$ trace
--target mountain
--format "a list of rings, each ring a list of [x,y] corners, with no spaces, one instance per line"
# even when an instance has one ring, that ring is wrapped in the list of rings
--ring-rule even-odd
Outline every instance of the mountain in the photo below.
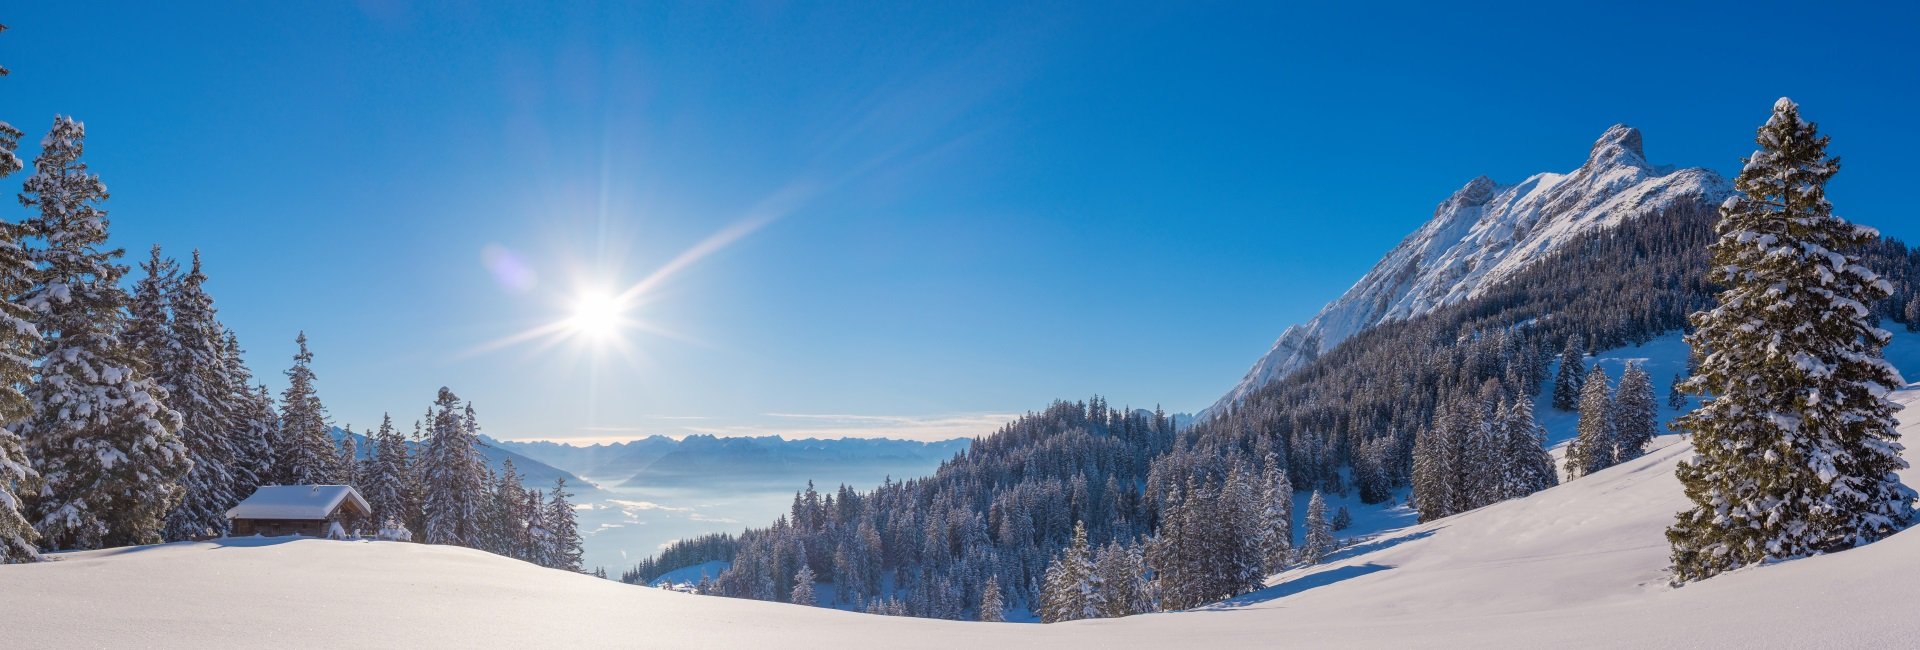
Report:
[[[694,435],[678,440],[657,435],[629,442],[578,446],[549,442],[486,441],[491,445],[582,474],[605,486],[656,487],[698,482],[763,485],[792,489],[809,480],[849,480],[871,476],[876,483],[880,477],[910,478],[931,470],[969,446],[968,438],[931,442],[890,439],[786,439],[779,436],[729,437]]]
[[[1539,173],[1515,185],[1501,185],[1484,176],[1476,177],[1440,204],[1429,221],[1407,237],[1346,292],[1305,323],[1287,328],[1233,389],[1200,415],[1201,419],[1243,401],[1250,393],[1291,373],[1362,330],[1384,322],[1408,320],[1477,297],[1583,235],[1662,212],[1682,203],[1715,205],[1731,194],[1731,184],[1709,169],[1654,166],[1646,161],[1641,131],[1624,125],[1610,127],[1594,144],[1584,165],[1568,174]]]
[[[241,539],[57,554],[50,563],[0,566],[0,617],[17,647],[229,647],[259,645],[263,637],[282,647],[630,647],[636,645],[703,647],[893,647],[1012,648],[1345,646],[1535,648],[1548,638],[1555,647],[1905,647],[1920,634],[1912,603],[1920,602],[1920,529],[1911,529],[1862,548],[1742,570],[1682,588],[1667,586],[1664,529],[1685,502],[1673,468],[1692,451],[1687,443],[1667,436],[1646,456],[1534,495],[1361,539],[1323,563],[1270,576],[1264,590],[1201,610],[1045,625],[987,624],[877,616],[740,599],[697,596],[615,583],[460,548],[403,543]],[[1920,390],[1898,392],[1905,436],[1920,435]]]

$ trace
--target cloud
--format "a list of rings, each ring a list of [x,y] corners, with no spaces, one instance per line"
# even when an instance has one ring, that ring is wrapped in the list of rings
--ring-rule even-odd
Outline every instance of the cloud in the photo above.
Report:
[[[751,436],[780,435],[787,438],[888,438],[929,441],[987,435],[1016,418],[1020,414],[991,412],[922,415],[778,413],[765,413],[765,417],[786,421],[788,424],[716,426],[710,427],[686,426],[689,431],[720,436]]]
[[[638,511],[645,511],[649,510],[671,512],[693,512],[693,508],[674,507],[647,501],[635,500],[609,499],[609,502],[615,504],[628,514]]]

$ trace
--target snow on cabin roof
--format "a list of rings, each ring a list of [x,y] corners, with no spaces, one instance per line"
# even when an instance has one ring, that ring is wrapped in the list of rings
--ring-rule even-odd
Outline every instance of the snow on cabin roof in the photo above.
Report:
[[[256,492],[227,512],[226,516],[231,519],[272,519],[317,520],[325,519],[347,499],[351,498],[362,511],[370,511],[370,506],[353,487],[341,485],[260,486]]]

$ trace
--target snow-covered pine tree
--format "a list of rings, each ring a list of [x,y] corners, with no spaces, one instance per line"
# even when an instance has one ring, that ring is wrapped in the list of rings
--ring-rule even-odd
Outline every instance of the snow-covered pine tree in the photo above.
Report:
[[[1566,456],[1567,474],[1573,479],[1616,465],[1616,429],[1613,421],[1614,409],[1612,396],[1605,370],[1597,364],[1584,381],[1580,400],[1576,439],[1570,443]]]
[[[27,261],[38,267],[37,282],[24,293],[19,302],[34,313],[34,327],[45,338],[40,350],[39,379],[26,390],[34,414],[24,425],[28,451],[45,481],[35,506],[43,546],[55,549],[84,549],[159,542],[163,518],[180,500],[180,480],[192,466],[185,447],[176,435],[180,416],[165,406],[167,393],[147,376],[142,362],[125,343],[128,295],[118,284],[128,269],[115,261],[124,251],[106,249],[108,220],[97,204],[108,197],[104,184],[82,162],[84,126],[61,115],[45,138],[20,200],[36,212],[23,223],[22,235],[42,244],[27,249]]]
[[[573,571],[580,571],[582,556],[582,541],[577,528],[576,514],[567,497],[573,496],[565,490],[565,478],[557,478],[548,500],[545,524],[549,530],[549,567]]]
[[[1124,546],[1116,542],[1111,541],[1095,555],[1094,568],[1101,590],[1100,601],[1100,616],[1109,618],[1127,616],[1152,611],[1150,592],[1146,579],[1146,569],[1142,559],[1141,550],[1136,546]]]
[[[790,603],[805,606],[817,606],[814,590],[815,574],[809,566],[802,564],[794,576],[794,585],[790,593]]]
[[[481,541],[480,529],[486,489],[484,474],[485,466],[476,447],[470,405],[464,418],[458,397],[448,388],[442,387],[434,404],[426,451],[418,466],[423,472],[423,510],[425,521],[425,539],[426,543],[478,547]]]
[[[1005,622],[1005,608],[1002,593],[997,575],[989,575],[982,591],[977,620],[981,622]]]
[[[1556,410],[1571,411],[1577,409],[1584,384],[1584,375],[1586,371],[1580,337],[1576,335],[1570,337],[1559,358],[1559,365],[1556,372],[1553,395],[1553,405]]]
[[[1218,552],[1209,560],[1220,567],[1221,588],[1226,595],[1235,596],[1260,588],[1266,576],[1266,546],[1262,537],[1268,530],[1265,508],[1261,491],[1255,484],[1252,471],[1241,462],[1235,461],[1231,468],[1219,494],[1216,518],[1220,532]]]
[[[1903,314],[1907,331],[1912,332],[1920,332],[1920,292],[1917,292],[1905,305]]]
[[[249,423],[236,419],[246,411],[233,401],[229,362],[224,356],[226,330],[217,320],[211,296],[206,293],[200,254],[195,250],[188,274],[162,286],[168,293],[163,301],[173,318],[164,323],[164,353],[156,349],[154,378],[168,391],[168,403],[182,418],[179,434],[195,464],[182,483],[185,490],[181,505],[171,512],[166,523],[166,538],[176,540],[226,533],[230,524],[224,513],[246,496],[237,489],[258,484],[250,469],[239,463]],[[160,249],[154,248],[156,261]]]
[[[1550,454],[1544,447],[1545,431],[1535,420],[1531,401],[1523,396],[1519,396],[1503,408],[1500,428],[1503,441],[1502,455],[1506,463],[1505,476],[1507,480],[1499,496],[1502,500],[1522,497],[1558,484],[1558,476]]]
[[[29,562],[38,560],[38,534],[26,517],[23,496],[34,493],[39,487],[39,475],[32,468],[20,438],[9,428],[32,415],[31,401],[20,389],[34,380],[32,363],[42,343],[34,322],[34,313],[14,299],[31,288],[33,263],[23,246],[23,227],[0,220],[0,564]],[[0,178],[23,169],[22,163],[15,153],[21,132],[6,122],[0,120]],[[0,67],[0,76],[5,76],[5,69]]]
[[[171,306],[170,302],[181,280],[177,264],[173,259],[164,257],[160,245],[151,246],[149,260],[138,264],[143,276],[136,284],[128,303],[129,320],[124,338],[136,357],[142,360],[148,369],[148,374],[164,387],[168,387],[164,378],[160,377],[164,369],[171,367],[180,353],[170,331]]]
[[[1499,402],[1504,398],[1504,389],[1496,379],[1488,379],[1482,384],[1477,398],[1461,406],[1462,419],[1455,422],[1463,425],[1460,460],[1463,465],[1458,475],[1461,480],[1459,510],[1470,510],[1498,501],[1504,466],[1500,453],[1501,441],[1497,431]]]
[[[243,499],[253,493],[259,485],[271,479],[274,465],[273,450],[278,418],[270,391],[264,386],[254,386],[254,379],[243,358],[244,353],[234,332],[228,329],[221,350],[222,360],[225,370],[222,375],[226,381],[225,399],[230,406],[229,419],[231,438],[236,456],[231,477],[235,480],[231,490],[233,494]]]
[[[1330,521],[1331,530],[1336,532],[1344,530],[1350,527],[1353,523],[1351,514],[1345,505],[1338,507]]]
[[[1869,305],[1890,295],[1891,285],[1849,254],[1878,238],[1878,232],[1834,216],[1823,186],[1838,170],[1838,161],[1825,154],[1829,139],[1800,117],[1797,105],[1782,97],[1756,137],[1758,145],[1734,183],[1740,193],[1724,201],[1709,279],[1723,287],[1716,309],[1694,314],[1688,342],[1702,359],[1686,389],[1710,398],[1674,425],[1691,436],[1696,454],[1676,471],[1694,508],[1681,513],[1669,533],[1676,582],[1700,580],[1739,567],[1849,548],[1881,539],[1913,523],[1915,491],[1901,483],[1896,472],[1906,468],[1889,394],[1904,382],[1881,355],[1892,335],[1878,327]]]
[[[325,409],[317,394],[316,377],[311,368],[312,356],[304,332],[300,332],[296,339],[298,351],[294,357],[294,365],[285,371],[290,383],[282,394],[277,442],[275,446],[276,476],[279,483],[291,485],[337,484],[335,447],[329,434]]]
[[[343,434],[337,448],[337,459],[335,463],[335,476],[339,484],[360,488],[359,463],[360,452],[356,440],[357,435],[350,424],[343,428]]]
[[[1316,490],[1310,499],[1305,522],[1307,529],[1306,539],[1301,549],[1301,563],[1306,564],[1318,564],[1335,550],[1336,543],[1331,522],[1328,517],[1326,502],[1321,492]]]
[[[553,532],[547,524],[547,510],[545,502],[545,494],[541,489],[526,490],[524,506],[522,511],[526,522],[526,539],[528,540],[527,561],[542,566],[550,567],[554,565],[553,552],[555,546]]]
[[[1676,410],[1686,407],[1688,403],[1688,399],[1685,392],[1682,388],[1686,379],[1685,375],[1681,373],[1676,373],[1670,383],[1670,388],[1667,400],[1669,407]]]
[[[1432,425],[1420,431],[1416,436],[1412,468],[1413,506],[1419,513],[1422,522],[1435,520],[1461,511],[1464,500],[1460,488],[1461,465],[1460,442],[1457,435],[1463,428],[1459,423],[1463,416],[1455,401],[1443,398],[1440,402]]]
[[[1040,613],[1043,622],[1050,623],[1098,617],[1100,607],[1095,586],[1094,573],[1084,523],[1076,522],[1072,543],[1062,551],[1062,555],[1047,569],[1042,590]]]
[[[1187,524],[1188,519],[1185,491],[1176,486],[1162,502],[1160,527],[1147,541],[1145,558],[1154,575],[1154,591],[1160,596],[1162,605],[1169,610],[1183,610],[1196,600],[1189,595],[1191,581],[1186,551],[1189,546]]]
[[[510,458],[503,459],[501,471],[491,490],[492,499],[488,506],[488,521],[486,525],[489,551],[500,555],[526,560],[530,554],[528,549],[530,540],[527,534],[527,522],[523,519],[527,500],[522,478]]]
[[[371,508],[373,521],[386,522],[393,518],[404,520],[409,498],[408,463],[406,443],[394,428],[390,415],[384,413],[381,425],[369,438],[370,447],[362,466],[359,488]]]
[[[1292,550],[1292,518],[1294,491],[1286,468],[1273,452],[1268,452],[1263,459],[1262,486],[1264,490],[1263,501],[1266,507],[1264,513],[1266,531],[1261,538],[1264,543],[1265,569],[1266,573],[1277,573],[1285,568]]]
[[[1616,463],[1631,460],[1642,456],[1655,435],[1657,426],[1657,404],[1650,375],[1636,362],[1628,362],[1615,393],[1613,418],[1616,435]]]

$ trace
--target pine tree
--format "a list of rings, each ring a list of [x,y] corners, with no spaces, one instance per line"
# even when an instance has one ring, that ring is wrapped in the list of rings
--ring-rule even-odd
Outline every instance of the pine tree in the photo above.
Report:
[[[1563,411],[1572,411],[1577,408],[1584,386],[1583,374],[1586,370],[1579,336],[1574,336],[1569,339],[1565,348],[1561,354],[1554,384],[1553,405],[1555,409]]]
[[[1906,304],[1904,310],[1904,316],[1906,329],[1910,332],[1920,332],[1920,293],[1916,293]]]
[[[1678,410],[1686,407],[1688,403],[1688,399],[1685,392],[1682,388],[1686,380],[1686,376],[1682,373],[1676,373],[1670,383],[1670,389],[1667,400],[1668,405],[1671,409]]]
[[[500,555],[528,560],[530,541],[524,516],[524,507],[527,501],[521,478],[510,457],[503,460],[501,471],[492,489],[492,501],[489,506],[489,521],[486,527],[490,539],[487,550]]]
[[[1347,529],[1353,524],[1352,516],[1347,507],[1343,505],[1337,508],[1330,522],[1331,528],[1335,532]]]
[[[344,430],[338,445],[335,475],[338,484],[352,486],[358,490],[360,486],[360,478],[358,474],[360,454],[352,427],[348,425]]]
[[[24,222],[22,234],[43,243],[27,250],[27,261],[39,269],[37,280],[19,301],[34,314],[34,327],[45,338],[40,350],[39,379],[26,390],[34,415],[24,426],[29,456],[37,462],[45,484],[35,507],[43,545],[56,549],[85,549],[159,542],[163,518],[181,499],[180,479],[192,468],[187,449],[177,436],[179,415],[165,406],[167,393],[147,376],[145,365],[122,340],[128,325],[125,311],[129,298],[119,283],[128,269],[114,261],[125,252],[106,249],[108,220],[97,204],[108,197],[104,184],[81,161],[85,127],[65,116],[56,119],[34,164],[36,173],[26,181],[21,201],[36,212]]]
[[[1266,577],[1267,547],[1262,537],[1269,529],[1262,493],[1255,484],[1251,472],[1240,463],[1234,462],[1219,495],[1215,513],[1220,535],[1217,554],[1210,559],[1220,566],[1221,589],[1228,596],[1236,596],[1261,588]]]
[[[1454,421],[1461,427],[1459,484],[1460,510],[1475,509],[1498,501],[1505,463],[1500,453],[1502,439],[1498,434],[1498,408],[1504,396],[1504,390],[1497,380],[1489,379],[1482,385],[1478,398],[1460,406],[1460,417]]]
[[[43,343],[34,324],[36,314],[14,299],[29,290],[33,283],[33,264],[21,242],[25,234],[19,225],[0,221],[0,564],[31,562],[38,559],[38,534],[24,514],[26,504],[21,498],[39,489],[39,474],[31,467],[20,438],[9,428],[33,415],[30,398],[19,389],[33,380],[32,360]],[[24,168],[15,151],[22,133],[6,122],[0,120],[0,178]],[[0,67],[0,76],[5,76],[5,69]]]
[[[443,386],[439,392],[432,414],[430,433],[420,467],[423,472],[425,539],[427,543],[476,547],[480,546],[482,510],[485,496],[484,464],[477,449],[470,408],[464,418],[457,395]]]
[[[310,367],[314,355],[308,349],[306,337],[302,331],[296,338],[298,350],[294,358],[294,365],[285,372],[290,382],[281,399],[281,419],[275,451],[277,481],[290,485],[337,484],[335,447],[329,434],[325,409],[318,396],[315,384],[317,378]]]
[[[1451,442],[1446,435],[1447,427],[1436,425],[1421,429],[1416,435],[1412,471],[1412,484],[1411,505],[1419,514],[1419,521],[1424,522],[1436,520],[1452,514],[1452,484],[1450,478],[1453,469],[1447,464],[1448,456],[1445,450]]]
[[[526,525],[526,537],[528,541],[527,561],[545,567],[551,567],[555,564],[554,553],[556,546],[552,529],[547,524],[547,508],[545,502],[545,493],[537,489],[530,489],[525,492],[525,502],[522,510]]]
[[[164,368],[172,366],[180,352],[170,330],[171,307],[170,302],[181,280],[177,264],[172,258],[165,258],[159,245],[150,248],[150,259],[138,265],[144,275],[136,284],[128,303],[128,312],[131,317],[124,338],[134,355],[145,363],[156,380],[164,387],[167,383],[158,376]]]
[[[1575,478],[1599,471],[1617,463],[1616,448],[1617,440],[1612,396],[1605,370],[1597,365],[1584,381],[1580,400],[1576,439],[1570,443],[1566,457],[1568,476]]]
[[[237,490],[258,484],[250,468],[240,464],[242,436],[248,431],[245,422],[235,420],[243,412],[231,391],[230,366],[224,355],[227,331],[217,320],[211,297],[203,289],[207,278],[202,269],[200,254],[195,250],[188,274],[163,286],[168,293],[162,302],[171,310],[171,320],[164,323],[164,352],[156,351],[155,379],[168,391],[169,406],[181,415],[182,423],[179,433],[194,463],[183,483],[184,495],[180,506],[170,513],[166,525],[166,538],[178,540],[207,535],[225,535],[230,525],[224,513],[245,497]]]
[[[978,618],[979,622],[1004,622],[1005,608],[1003,601],[1003,596],[997,575],[990,575],[982,590]]]
[[[1838,171],[1838,161],[1825,155],[1829,139],[1800,117],[1797,105],[1782,97],[1757,135],[1759,146],[1734,182],[1739,194],[1724,202],[1709,278],[1722,287],[1717,308],[1693,315],[1694,331],[1687,340],[1702,359],[1686,389],[1712,398],[1674,424],[1691,437],[1697,456],[1681,464],[1677,473],[1694,508],[1680,514],[1669,532],[1676,581],[1700,580],[1742,566],[1846,549],[1884,538],[1913,522],[1915,492],[1900,482],[1896,472],[1906,468],[1889,394],[1904,382],[1881,354],[1892,335],[1877,327],[1869,306],[1891,294],[1891,286],[1849,254],[1878,239],[1877,232],[1833,216],[1823,185]]]
[[[1101,591],[1099,600],[1101,617],[1120,617],[1149,612],[1153,609],[1141,550],[1135,546],[1124,546],[1116,542],[1110,542],[1094,558],[1094,569]]]
[[[1301,549],[1301,561],[1305,564],[1318,564],[1335,550],[1336,543],[1333,533],[1333,528],[1327,513],[1327,505],[1321,492],[1316,490],[1310,500],[1306,517],[1307,537]]]
[[[1616,434],[1616,462],[1623,462],[1641,457],[1655,435],[1657,426],[1657,405],[1650,376],[1638,363],[1629,362],[1623,372],[1614,400],[1615,409],[1613,418]]]
[[[1072,542],[1046,572],[1041,600],[1040,614],[1043,622],[1050,623],[1099,617],[1099,604],[1084,522],[1076,522]]]
[[[1262,486],[1265,490],[1264,498],[1265,532],[1263,536],[1266,573],[1277,573],[1286,567],[1292,548],[1292,522],[1294,490],[1285,467],[1270,451],[1264,457],[1263,463]]]
[[[277,435],[278,417],[270,391],[264,386],[255,386],[253,376],[244,361],[243,352],[234,333],[227,329],[221,351],[221,360],[225,370],[221,374],[227,384],[222,389],[225,402],[230,405],[228,424],[235,456],[230,476],[234,481],[231,492],[242,499],[252,494],[263,482],[271,480],[274,464],[273,445]]]
[[[549,531],[549,567],[573,571],[580,570],[582,555],[582,541],[577,529],[576,514],[567,498],[571,495],[565,491],[565,478],[556,478],[555,485],[551,490],[545,515],[545,523]]]
[[[369,439],[370,449],[363,467],[361,482],[361,491],[372,511],[373,520],[384,524],[390,520],[405,521],[408,504],[411,500],[410,491],[408,451],[405,441],[393,426],[390,415],[383,414],[382,424]]]
[[[791,591],[790,600],[791,604],[806,606],[817,606],[814,591],[815,574],[810,567],[802,564],[794,576],[794,585]]]
[[[1531,400],[1521,397],[1506,405],[1501,417],[1502,455],[1506,463],[1504,474],[1506,482],[1499,495],[1502,500],[1522,497],[1558,484],[1558,477],[1550,453],[1544,448],[1545,430],[1535,422]]]

